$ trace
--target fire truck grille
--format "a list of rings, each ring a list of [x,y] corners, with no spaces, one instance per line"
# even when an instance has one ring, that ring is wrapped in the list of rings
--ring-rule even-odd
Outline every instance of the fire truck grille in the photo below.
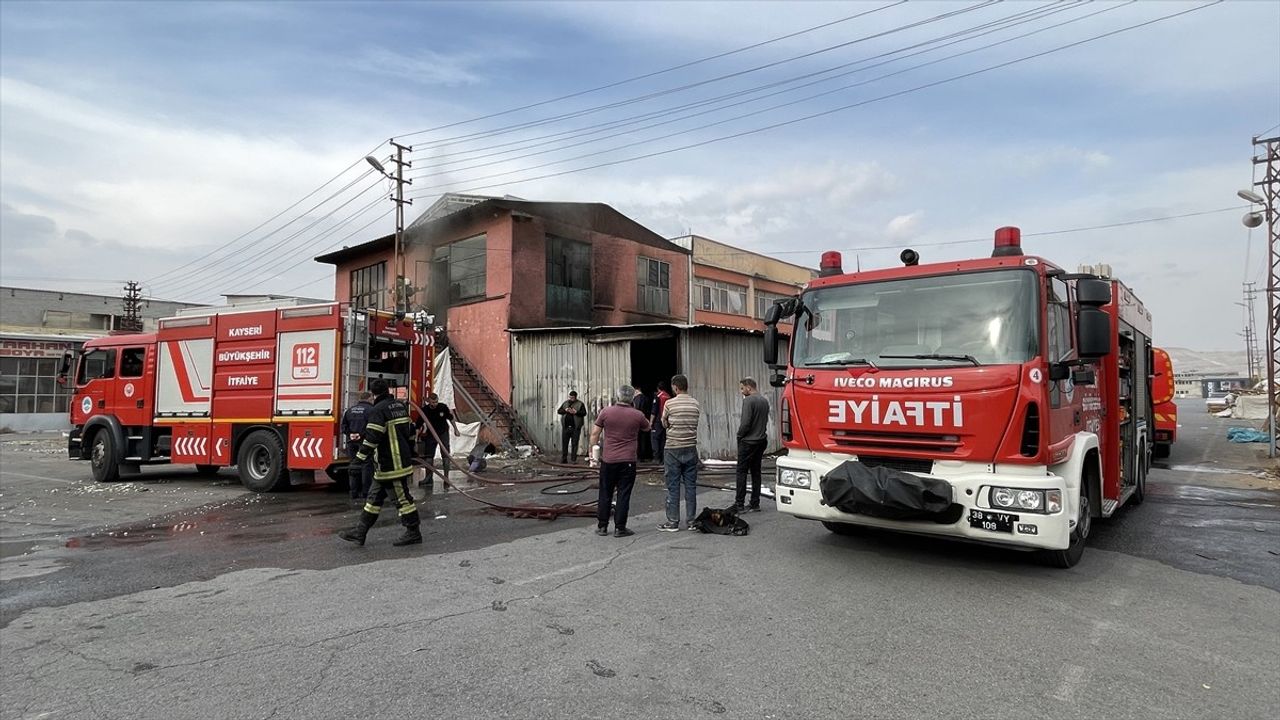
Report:
[[[876,456],[880,453],[897,451],[926,452],[934,454],[951,454],[958,451],[963,443],[957,435],[940,435],[917,433],[883,433],[837,430],[832,432],[830,440],[835,446],[844,449],[865,450]]]
[[[906,472],[912,472],[927,473],[931,472],[933,463],[931,460],[925,459],[893,457],[858,454],[858,461],[869,467],[885,467]]]

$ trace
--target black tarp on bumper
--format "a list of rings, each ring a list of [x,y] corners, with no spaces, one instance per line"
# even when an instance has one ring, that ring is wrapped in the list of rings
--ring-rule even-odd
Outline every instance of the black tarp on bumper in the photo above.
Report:
[[[951,510],[952,502],[952,487],[947,482],[933,478],[925,478],[886,467],[868,467],[860,462],[851,460],[845,462],[827,474],[820,483],[823,504],[836,508],[844,512],[894,520],[931,520],[937,522],[954,522],[958,516]]]

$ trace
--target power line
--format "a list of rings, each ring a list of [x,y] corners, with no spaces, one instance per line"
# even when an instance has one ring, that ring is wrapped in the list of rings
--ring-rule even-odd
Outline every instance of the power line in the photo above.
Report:
[[[976,4],[956,10],[938,14],[925,19],[815,50],[799,55],[711,78],[626,99],[546,118],[474,133],[415,144],[416,152],[422,152],[462,141],[504,134],[520,129],[539,126],[633,104],[738,77],[854,45],[974,11],[993,5],[1001,0],[984,0]],[[895,6],[889,5],[878,9],[874,12]]]
[[[1022,233],[1022,237],[1044,237],[1092,231],[1183,219],[1235,211],[1249,206],[1236,205],[1222,208],[1103,224],[1054,230],[1026,233]],[[902,243],[882,245],[872,245],[847,248],[834,248],[841,252],[850,252],[876,250],[892,250],[901,249],[908,244],[914,247],[937,247],[989,242],[992,238],[988,237],[921,243]],[[749,251],[733,252],[700,253],[700,256],[732,256],[765,254]],[[767,255],[789,255],[812,254],[822,250],[811,250],[770,251]]]
[[[201,256],[170,270],[148,279],[146,282],[153,282],[172,273],[204,260],[215,254],[222,249],[227,248],[261,229],[295,208],[357,166],[363,159],[363,157],[345,168],[336,175],[303,197],[254,228]],[[386,142],[382,142],[370,149],[365,155],[371,155]]]
[[[866,85],[895,76],[1002,45],[1059,27],[1086,19],[1132,4],[1137,0],[1131,0],[1125,3],[1106,7],[1101,10],[1064,21],[979,47],[964,51],[858,82],[738,115],[651,138],[626,143],[608,148],[518,169],[482,176],[466,182],[475,182],[498,178],[586,158],[607,154],[619,150],[644,145],[758,115]],[[444,183],[418,188],[422,193],[448,187],[454,183]],[[792,91],[800,88],[793,88],[750,100],[736,103],[725,108],[757,101],[766,97]],[[667,121],[647,126],[651,128],[677,121]],[[891,60],[862,69],[870,69],[895,61]],[[912,57],[933,50],[925,50],[905,57]],[[501,164],[494,162],[481,165]],[[441,172],[434,175],[449,174]],[[420,194],[413,197],[424,196]],[[630,133],[618,133],[622,135]]]
[[[572,130],[499,144],[490,147],[521,146],[512,149],[478,154],[473,150],[436,155],[432,165],[423,169],[437,172],[415,172],[414,178],[430,177],[495,165],[593,143],[725,110],[816,85],[961,43],[979,37],[1043,19],[1092,1],[1084,0],[1026,10],[972,27],[949,33],[924,41],[825,69],[706,99],[649,112],[631,119],[610,121]],[[753,98],[596,138],[560,146],[556,148],[445,171],[438,169],[443,166],[503,155],[552,144],[559,141],[533,142],[550,138],[569,139],[594,135],[661,117],[759,92],[891,56],[922,47],[926,49],[865,67],[840,73]],[[1105,10],[1044,28],[1006,40],[1007,42],[1093,16],[1120,6],[1114,6]],[[468,156],[455,160],[439,162],[441,157]],[[797,103],[830,93],[822,93],[800,99]],[[796,103],[784,103],[767,109],[774,109]],[[704,126],[683,131],[689,132],[708,126]],[[852,85],[837,89],[841,90],[858,86]],[[926,46],[943,43],[932,48]],[[738,115],[734,119],[750,116]]]
[[[256,241],[260,243],[277,234],[294,223],[299,221],[348,190],[375,171],[371,167],[362,174],[303,213],[270,232],[257,238]],[[168,279],[152,283],[154,287],[182,285],[189,278],[202,274],[203,269],[207,269],[224,260],[230,259],[231,256],[229,252],[227,256],[216,261],[207,266],[197,266],[173,276]],[[376,187],[378,180],[371,186],[367,186],[357,197],[367,192],[372,187]],[[228,243],[222,247],[228,250],[233,243]],[[185,266],[189,266],[198,261],[188,262]],[[204,258],[210,257],[207,253]]]
[[[506,115],[574,98],[690,67],[737,54],[846,22],[902,4],[907,0],[898,1],[871,11],[858,13],[797,31],[714,55],[588,89],[553,98],[476,117],[394,136],[401,139]]]
[[[230,273],[247,267],[264,256],[290,243],[298,238],[335,214],[340,210],[365,195],[371,190],[377,189],[381,181],[380,177],[378,181],[369,186],[363,191],[313,221],[308,225],[257,253],[247,255],[230,266],[212,273],[209,277],[195,282],[193,287],[183,289],[190,291],[215,285]],[[365,207],[371,207],[382,199],[376,198]]]
[[[1084,39],[987,67],[867,100],[837,107],[797,118],[669,149],[563,171],[453,191],[460,193],[472,193],[481,190],[562,176],[666,155],[685,150],[760,133],[912,93],[975,76],[1068,49],[1201,10],[1220,3],[1224,0],[1214,0],[1206,4]]]

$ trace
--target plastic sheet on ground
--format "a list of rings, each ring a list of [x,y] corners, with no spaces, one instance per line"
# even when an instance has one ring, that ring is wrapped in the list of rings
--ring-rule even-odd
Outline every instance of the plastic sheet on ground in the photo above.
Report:
[[[1258,430],[1252,428],[1238,427],[1230,427],[1227,432],[1227,437],[1230,442],[1237,443],[1268,442],[1268,435]]]

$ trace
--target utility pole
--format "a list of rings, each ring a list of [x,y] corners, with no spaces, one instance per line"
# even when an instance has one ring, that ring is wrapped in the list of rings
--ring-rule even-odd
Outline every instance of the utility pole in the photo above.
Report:
[[[405,184],[412,184],[413,181],[404,179],[404,168],[413,166],[411,161],[404,161],[403,156],[406,151],[412,152],[412,147],[400,144],[390,139],[390,143],[396,150],[396,154],[392,161],[397,165],[395,174],[396,194],[392,199],[396,204],[396,227],[395,250],[396,269],[395,292],[396,312],[402,316],[409,312],[408,293],[408,281],[406,275],[406,255],[404,243],[404,208],[406,204],[412,205],[412,199],[406,200],[404,196]]]
[[[392,290],[392,298],[395,304],[395,311],[402,316],[408,314],[408,297],[405,271],[404,222],[404,205],[412,205],[412,199],[404,199],[404,186],[412,184],[412,180],[404,178],[404,169],[412,166],[412,162],[404,160],[404,152],[412,152],[412,146],[401,145],[392,139],[387,142],[395,148],[396,154],[388,160],[398,165],[394,176],[388,173],[380,160],[372,156],[366,156],[366,160],[375,170],[396,184],[396,192],[390,198],[396,205],[396,225],[393,262],[394,282]]]
[[[140,285],[135,281],[128,281],[124,287],[123,304],[123,318],[120,324],[120,329],[139,333],[143,328],[141,313],[142,298]]]
[[[1254,301],[1258,291],[1255,287],[1256,282],[1244,282],[1243,287],[1243,301],[1242,305],[1246,311],[1246,324],[1244,330],[1247,360],[1247,373],[1250,383],[1256,383],[1263,372],[1257,350],[1257,332],[1255,316]]]
[[[1260,189],[1263,208],[1261,212],[1267,227],[1268,249],[1268,276],[1265,290],[1267,302],[1267,326],[1266,369],[1269,416],[1268,422],[1270,439],[1269,446],[1270,456],[1274,458],[1277,454],[1277,419],[1280,415],[1280,390],[1277,386],[1277,378],[1280,374],[1280,297],[1276,297],[1280,291],[1280,220],[1277,216],[1280,211],[1280,135],[1269,138],[1253,137],[1255,156],[1253,160],[1254,167],[1263,166],[1262,178],[1254,183],[1254,187]]]

